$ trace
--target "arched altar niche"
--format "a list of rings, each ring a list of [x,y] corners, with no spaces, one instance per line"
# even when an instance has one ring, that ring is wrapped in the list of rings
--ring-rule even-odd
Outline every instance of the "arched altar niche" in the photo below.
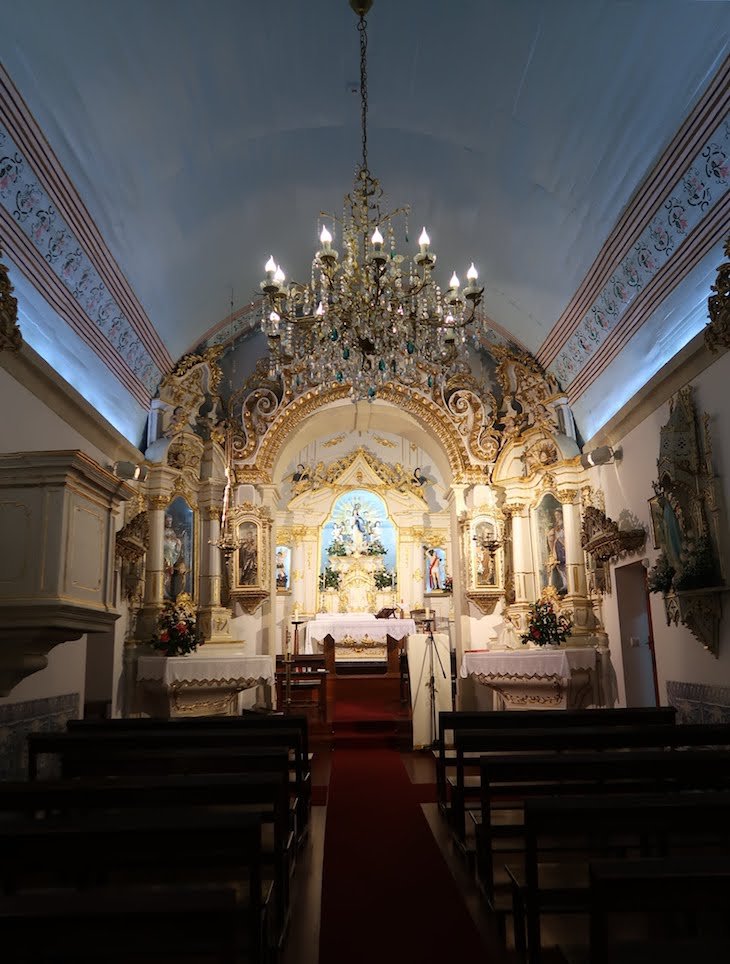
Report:
[[[180,594],[185,593],[195,600],[197,599],[195,572],[196,555],[195,550],[195,535],[196,531],[195,512],[184,497],[179,495],[172,499],[165,511],[163,537],[163,597],[167,600],[175,600]]]
[[[325,598],[333,588],[338,594],[339,611],[344,612],[375,612],[378,607],[378,593],[384,590],[394,593],[397,585],[396,564],[396,531],[383,498],[367,489],[357,488],[339,495],[334,501],[330,515],[322,528],[319,579],[320,589]]]
[[[560,596],[564,596],[568,591],[564,516],[562,503],[551,493],[547,491],[532,512],[532,529],[537,563],[538,587],[540,591],[550,587]]]

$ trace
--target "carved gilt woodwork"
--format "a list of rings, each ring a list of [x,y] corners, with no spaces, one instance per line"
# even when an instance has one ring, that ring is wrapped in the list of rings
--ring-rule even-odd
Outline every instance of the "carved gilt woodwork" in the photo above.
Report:
[[[670,418],[660,431],[660,450],[657,465],[658,480],[652,483],[655,495],[649,500],[656,549],[660,550],[656,563],[649,573],[649,590],[663,594],[668,624],[682,622],[709,652],[718,656],[719,624],[721,617],[720,593],[725,591],[721,495],[719,480],[713,469],[708,415],[703,414],[700,429],[690,386],[685,386],[670,400]]]
[[[585,552],[590,556],[592,564],[588,568],[589,583],[592,590],[599,593],[611,593],[610,563],[632,552],[640,551],[644,548],[647,534],[644,528],[625,530],[619,529],[618,523],[608,517],[599,509],[593,506],[588,506],[584,509],[581,532],[581,544]]]

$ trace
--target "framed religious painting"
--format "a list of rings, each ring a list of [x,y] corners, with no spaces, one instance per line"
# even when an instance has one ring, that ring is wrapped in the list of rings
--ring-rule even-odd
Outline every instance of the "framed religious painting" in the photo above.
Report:
[[[237,547],[233,555],[231,568],[232,586],[230,595],[246,612],[253,612],[270,593],[271,567],[269,557],[271,524],[267,509],[250,506],[233,509],[231,523]]]
[[[466,581],[466,597],[485,615],[493,612],[499,599],[504,595],[504,568],[502,522],[492,515],[478,514],[463,529],[464,538],[463,551],[467,562]]]
[[[195,567],[196,563],[195,546],[196,519],[194,510],[182,496],[175,496],[165,510],[163,537],[163,597],[167,600],[174,600],[183,593],[188,594],[192,599],[196,598],[196,591]]]

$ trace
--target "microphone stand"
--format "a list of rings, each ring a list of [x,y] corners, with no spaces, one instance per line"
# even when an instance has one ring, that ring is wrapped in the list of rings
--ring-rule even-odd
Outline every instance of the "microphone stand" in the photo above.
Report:
[[[434,651],[439,664],[443,678],[446,679],[446,672],[435,642],[433,631],[433,625],[434,621],[433,617],[426,617],[424,621],[426,625],[427,635],[426,643],[430,650],[429,657],[429,662],[430,672],[428,686],[430,693],[431,721],[431,730],[432,738],[430,746],[431,749],[435,748],[438,742],[437,737],[438,730],[437,723],[436,698],[436,689],[434,671]]]

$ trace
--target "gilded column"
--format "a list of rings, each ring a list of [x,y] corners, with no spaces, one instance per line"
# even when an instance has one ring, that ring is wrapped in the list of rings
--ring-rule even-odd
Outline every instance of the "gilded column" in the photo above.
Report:
[[[564,525],[568,592],[564,599],[564,606],[572,612],[573,620],[573,636],[592,636],[594,630],[595,619],[592,605],[588,599],[584,551],[581,544],[581,516],[577,490],[564,489],[557,493],[563,505],[563,521]]]
[[[155,633],[157,618],[163,606],[164,598],[164,551],[163,547],[165,510],[169,502],[170,494],[156,494],[147,499],[147,513],[149,536],[149,543],[145,560],[145,577],[144,602],[138,616],[135,635],[138,640],[147,641]]]
[[[519,632],[525,632],[527,624],[527,614],[536,594],[535,576],[533,564],[528,508],[520,503],[503,507],[512,515],[512,558],[515,600],[509,610],[517,618]]]
[[[302,525],[296,525],[291,529],[292,537],[291,586],[292,614],[300,614],[304,612],[313,613],[316,607],[316,603],[309,611],[306,607],[305,588],[305,554],[303,541],[306,527]]]
[[[201,593],[201,603],[199,611],[200,626],[206,641],[210,643],[221,643],[232,642],[231,627],[232,612],[227,608],[221,606],[221,552],[217,545],[221,533],[219,505],[209,503],[201,507],[201,577],[200,581]],[[217,493],[218,504],[222,499],[222,493]],[[212,493],[212,501],[216,500],[216,494]]]

